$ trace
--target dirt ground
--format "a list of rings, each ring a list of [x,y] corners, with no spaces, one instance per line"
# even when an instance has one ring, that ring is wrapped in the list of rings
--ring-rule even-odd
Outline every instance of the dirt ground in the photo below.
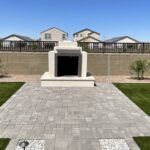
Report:
[[[138,80],[133,77],[127,76],[95,76],[96,81],[99,82],[104,82],[117,83],[115,82],[120,83],[150,83],[150,77],[146,77],[144,80]],[[13,75],[10,75],[6,77],[2,77],[0,78],[0,82],[31,82],[40,81],[40,79],[41,75],[17,75],[11,74]]]

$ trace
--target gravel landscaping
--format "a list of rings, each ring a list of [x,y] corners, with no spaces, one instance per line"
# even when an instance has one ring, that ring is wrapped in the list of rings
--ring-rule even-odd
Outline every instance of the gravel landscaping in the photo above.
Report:
[[[98,140],[100,141],[101,150],[130,150],[127,144],[124,139],[102,139]]]
[[[30,144],[26,146],[25,150],[45,150],[44,147],[45,141],[43,140],[19,140],[19,141],[16,148],[14,149],[17,150],[23,150],[25,149],[21,147],[22,142],[27,142],[27,144]]]

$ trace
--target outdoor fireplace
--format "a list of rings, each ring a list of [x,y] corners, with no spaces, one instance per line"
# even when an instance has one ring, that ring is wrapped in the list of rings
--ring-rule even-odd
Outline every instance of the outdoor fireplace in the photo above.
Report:
[[[44,74],[41,78],[41,85],[44,86],[71,87],[93,87],[94,85],[94,77],[92,76],[87,76],[87,53],[83,51],[81,47],[78,47],[76,42],[67,41],[59,43],[59,46],[54,47],[54,51],[50,51],[48,55],[49,57],[49,71],[45,73]]]
[[[81,60],[81,56],[60,56],[58,55],[56,59],[56,76],[60,77],[63,76],[81,76],[81,66],[79,62],[79,59],[81,62],[80,58]]]

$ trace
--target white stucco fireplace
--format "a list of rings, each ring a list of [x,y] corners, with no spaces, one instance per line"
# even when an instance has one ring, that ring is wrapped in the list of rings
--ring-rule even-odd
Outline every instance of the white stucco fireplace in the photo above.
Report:
[[[54,48],[54,51],[50,51],[48,55],[49,65],[49,71],[44,73],[44,74],[41,78],[41,86],[46,87],[94,87],[94,82],[95,80],[93,76],[87,75],[87,53],[83,51],[81,47],[78,47],[76,42],[66,41],[62,42],[60,42],[58,46]]]

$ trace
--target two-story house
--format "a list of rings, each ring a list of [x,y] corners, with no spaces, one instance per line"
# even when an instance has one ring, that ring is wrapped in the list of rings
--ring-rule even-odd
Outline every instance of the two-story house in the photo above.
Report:
[[[62,30],[55,27],[53,27],[51,28],[46,30],[40,33],[40,40],[43,41],[49,41],[56,42],[63,41],[68,39],[68,33]]]
[[[42,46],[46,48],[50,48],[53,49],[55,45],[56,46],[57,46],[59,42],[63,41],[68,39],[68,33],[58,28],[54,27],[51,28],[46,30],[40,33],[40,41],[43,41]]]
[[[73,39],[74,41],[79,43],[79,45],[83,45],[82,44],[83,41],[85,45],[86,43],[86,47],[92,48],[96,49],[94,48],[99,48],[101,46],[100,39],[100,33],[97,32],[90,29],[84,29],[82,30],[77,32],[73,34]]]
[[[82,30],[77,32],[73,34],[74,41],[79,42],[99,42],[100,40],[100,33],[97,32],[90,29],[84,29]]]

